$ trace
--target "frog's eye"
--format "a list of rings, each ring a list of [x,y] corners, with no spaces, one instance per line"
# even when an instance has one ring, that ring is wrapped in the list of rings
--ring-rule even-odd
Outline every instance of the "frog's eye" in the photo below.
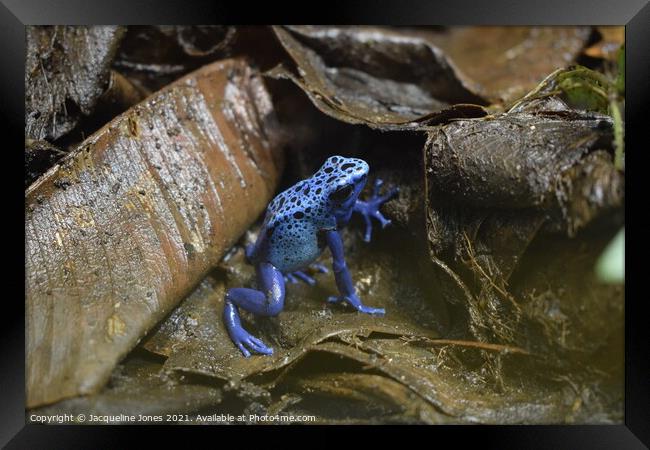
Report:
[[[331,200],[337,203],[342,203],[350,197],[353,192],[353,187],[349,184],[338,189],[329,196]]]

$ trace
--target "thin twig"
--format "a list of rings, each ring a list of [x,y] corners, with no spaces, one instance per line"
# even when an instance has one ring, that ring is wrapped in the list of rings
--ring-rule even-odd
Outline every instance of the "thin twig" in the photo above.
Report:
[[[476,341],[471,341],[447,339],[438,339],[424,338],[425,342],[432,345],[453,345],[477,348],[485,350],[510,353],[516,353],[526,355],[530,355],[530,353],[522,348],[498,344],[487,343]]]

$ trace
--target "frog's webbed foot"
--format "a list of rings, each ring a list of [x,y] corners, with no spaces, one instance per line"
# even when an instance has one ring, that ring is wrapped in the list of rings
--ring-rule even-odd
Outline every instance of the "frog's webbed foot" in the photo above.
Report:
[[[268,263],[262,263],[256,266],[260,290],[245,288],[231,288],[226,292],[223,316],[224,322],[229,335],[233,342],[245,357],[251,357],[251,352],[268,355],[273,354],[273,349],[265,345],[262,341],[245,330],[241,323],[239,307],[253,314],[270,317],[277,316],[281,311],[284,305],[285,289],[282,273],[272,265]]]
[[[300,280],[312,286],[316,284],[316,280],[314,278],[303,271],[296,271],[285,274],[285,280],[290,283],[295,284]],[[323,265],[318,263],[314,263],[309,266],[312,270],[322,273],[327,273],[330,271]]]
[[[226,298],[226,302],[224,310],[224,316],[227,330],[233,342],[239,349],[246,358],[251,357],[251,352],[269,355],[273,353],[273,349],[265,345],[262,341],[245,330],[241,324],[237,308],[229,298],[230,291]],[[235,293],[246,295],[248,291],[254,292],[252,290],[234,289]]]
[[[369,243],[371,239],[372,227],[371,217],[373,217],[381,223],[382,228],[384,228],[392,222],[383,216],[379,209],[383,204],[396,196],[400,189],[397,187],[392,188],[388,193],[380,196],[379,193],[380,188],[383,184],[382,179],[376,179],[374,184],[372,196],[366,201],[357,200],[353,210],[363,215],[365,221],[366,227],[363,240]]]
[[[358,311],[363,313],[375,315],[385,315],[385,308],[376,308],[367,306],[362,304],[361,300],[355,295],[349,295],[347,296],[331,296],[327,299],[329,303],[338,303],[343,302],[348,304],[354,308]]]
[[[251,357],[251,351],[262,354],[269,355],[273,354],[273,349],[267,346],[259,339],[249,333],[242,327],[238,327],[237,329],[231,331],[231,338],[235,344],[246,358]]]

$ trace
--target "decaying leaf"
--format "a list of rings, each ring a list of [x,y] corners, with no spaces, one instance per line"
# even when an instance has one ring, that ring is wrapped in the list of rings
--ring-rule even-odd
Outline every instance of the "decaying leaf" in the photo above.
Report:
[[[97,101],[108,85],[110,66],[126,28],[115,26],[28,26],[26,29],[27,39],[25,115],[25,136],[30,139],[41,140],[54,140],[69,132],[77,123],[82,115],[86,116],[91,113]]]
[[[453,66],[439,50],[418,38],[408,38],[390,30],[367,27],[274,27],[276,35],[296,63],[299,76],[281,67],[268,74],[277,78],[290,78],[307,94],[315,105],[324,112],[342,121],[355,124],[361,123],[375,128],[386,129],[415,128],[421,123],[436,123],[454,117],[479,117],[486,114],[479,105],[486,103],[482,98],[474,94],[459,81]]]
[[[566,91],[547,90],[551,76],[541,86],[508,112],[480,119],[455,121],[431,131],[425,149],[427,193],[427,228],[432,260],[449,269],[453,279],[464,291],[472,333],[481,340],[513,343],[526,341],[529,334],[523,297],[512,294],[510,278],[528,247],[541,229],[561,231],[572,237],[597,219],[610,216],[621,209],[624,198],[624,176],[612,163],[612,118],[598,113],[571,109],[558,97]]]
[[[283,413],[297,415],[311,414],[316,416],[318,424],[438,424],[453,423],[454,419],[440,412],[432,405],[416,394],[403,384],[385,376],[374,374],[351,372],[326,373],[293,375],[284,380],[280,388],[299,393],[290,405],[284,407]],[[317,356],[322,356],[324,352],[317,352]]]
[[[212,25],[200,26],[165,25],[129,26],[119,50],[114,65],[141,89],[156,90],[190,71],[215,60],[229,56],[229,50],[236,34],[236,28],[231,26]]]
[[[454,64],[462,81],[467,85],[473,87],[474,93],[487,99],[492,103],[507,103],[518,98],[535,87],[546,75],[557,69],[572,65],[587,43],[592,31],[590,27],[515,27],[454,27],[443,33],[426,33],[422,36],[432,45],[437,46]]]
[[[340,355],[364,364],[368,369],[372,368],[400,382],[425,399],[446,415],[449,422],[464,423],[554,423],[563,422],[569,410],[562,398],[562,391],[549,388],[543,389],[539,383],[532,383],[524,389],[510,389],[506,392],[491,384],[487,372],[462,370],[458,371],[452,359],[446,357],[440,348],[432,350],[395,339],[380,339],[371,337],[353,346],[337,342],[326,342],[314,346],[314,350]],[[531,391],[536,392],[534,396],[529,395]]]
[[[615,167],[620,170],[624,169],[624,86],[625,58],[624,47],[619,51],[618,75],[606,75],[582,66],[573,66],[563,69],[559,69],[550,74],[534,89],[511,107],[510,112],[536,111],[542,109],[565,110],[565,104],[573,109],[599,112],[611,116],[613,123],[615,146]]]
[[[108,86],[106,90],[99,100],[100,102],[99,106],[106,110],[117,111],[116,115],[121,112],[138,103],[151,93],[141,89],[134,85],[125,77],[117,71],[111,70],[109,80]]]
[[[127,35],[119,53],[118,64],[123,67],[139,68],[143,70],[156,68],[151,64],[175,64],[188,63],[188,56],[195,59],[213,54],[226,49],[230,45],[235,33],[235,27],[212,25],[203,26],[162,25],[158,26],[135,26],[129,27]],[[155,42],[155,46],[150,44]]]
[[[281,167],[281,156],[272,104],[260,76],[242,60],[227,60],[207,66],[181,79],[122,114],[91,136],[37,181],[26,191],[26,265],[27,405],[31,407],[80,394],[95,392],[104,384],[114,366],[138,341],[180,301],[262,212],[276,187]]]
[[[216,407],[221,403],[223,396],[221,389],[210,386],[181,383],[168,377],[160,370],[161,364],[139,356],[132,355],[117,366],[111,375],[107,387],[96,395],[67,399],[57,403],[32,410],[31,414],[70,414],[76,417],[80,414],[84,414],[86,418],[85,424],[121,424],[146,423],[155,424],[163,421],[168,422],[167,414],[171,414],[182,422],[186,413],[193,419],[195,411]],[[90,413],[97,416],[102,420],[90,422]],[[151,416],[150,420],[141,420],[141,416]],[[134,416],[136,420],[128,419],[123,416]],[[157,420],[152,416],[160,416],[162,420]]]
[[[514,208],[547,207],[553,202],[554,192],[559,175],[572,167],[591,150],[612,148],[613,132],[611,119],[606,115],[576,114],[569,118],[559,111],[538,111],[534,113],[511,113],[490,117],[484,120],[458,120],[431,132],[425,149],[427,166],[428,186],[429,190],[444,189],[447,198],[480,207]]]
[[[207,56],[224,49],[230,44],[235,33],[235,27],[220,26],[201,25],[197,26],[159,26],[158,29],[167,36],[174,37],[178,44],[187,55],[192,56]]]
[[[351,123],[362,123],[375,128],[385,129],[416,128],[421,124],[436,124],[456,118],[481,117],[485,113],[479,105],[508,102],[533,89],[550,71],[573,64],[591,33],[590,27],[481,27],[455,28],[444,32],[423,28],[397,29],[361,26],[350,27],[295,26],[291,27],[274,27],[276,35],[297,65],[298,75],[281,68],[271,72],[271,76],[289,78],[301,87],[319,109],[337,119]]]

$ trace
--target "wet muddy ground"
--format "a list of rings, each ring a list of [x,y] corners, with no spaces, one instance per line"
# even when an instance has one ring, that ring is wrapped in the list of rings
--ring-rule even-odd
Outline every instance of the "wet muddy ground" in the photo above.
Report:
[[[312,416],[317,423],[373,424],[514,423],[621,423],[623,419],[623,284],[607,282],[594,271],[602,252],[624,225],[624,118],[623,35],[618,28],[575,27],[521,28],[257,27],[164,27],[31,27],[28,31],[25,168],[27,404],[29,412],[110,415],[170,415],[173,422],[213,424],[215,415]],[[280,191],[315,172],[329,155],[361,157],[371,166],[369,187],[377,176],[401,192],[381,209],[392,222],[388,228],[374,227],[372,243],[363,242],[364,221],[355,217],[343,232],[346,260],[363,303],[387,309],[385,317],[372,317],[325,301],[337,291],[332,274],[312,273],[318,284],[288,283],[284,312],[272,319],[243,314],[244,327],[275,349],[274,355],[244,358],[230,340],[221,319],[224,294],[229,287],[255,286],[254,268],[245,262],[244,247],[256,239],[267,203]],[[327,250],[318,261],[332,267]]]

